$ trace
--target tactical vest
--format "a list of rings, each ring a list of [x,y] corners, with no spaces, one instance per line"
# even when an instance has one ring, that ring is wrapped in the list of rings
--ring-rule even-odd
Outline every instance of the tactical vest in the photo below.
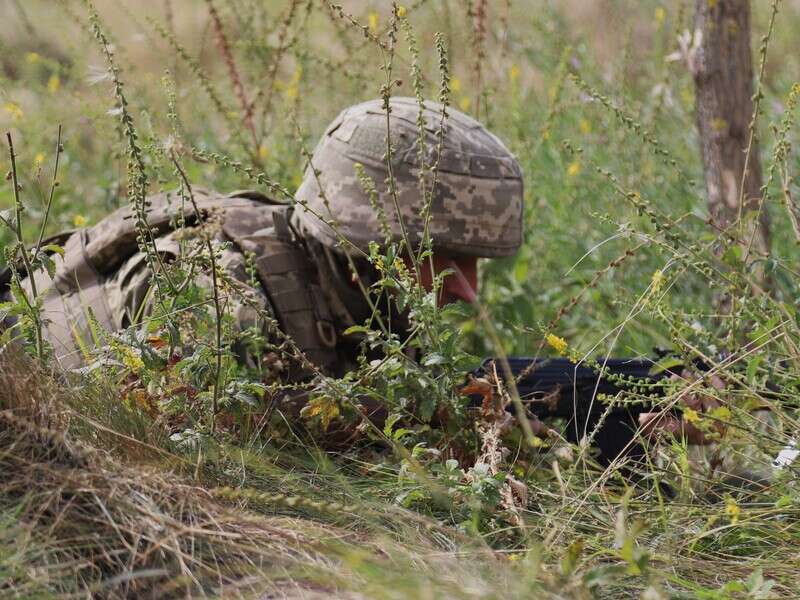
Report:
[[[313,363],[325,371],[331,370],[336,360],[337,335],[332,315],[320,285],[318,271],[302,242],[293,236],[288,224],[291,207],[268,198],[257,192],[245,191],[224,195],[197,189],[193,191],[199,215],[187,201],[182,208],[178,194],[149,197],[148,222],[155,238],[171,232],[179,221],[191,226],[213,211],[221,214],[222,233],[241,253],[252,253],[258,278],[268,300],[271,311],[284,333],[288,335]],[[82,365],[85,349],[94,345],[87,307],[103,327],[113,331],[116,322],[109,306],[105,284],[111,275],[138,251],[136,228],[129,207],[123,207],[92,227],[56,236],[64,248],[64,260],[56,258],[57,269],[53,278],[40,271],[35,274],[37,289],[43,301],[43,315],[47,322],[45,333],[63,367],[72,368]]]

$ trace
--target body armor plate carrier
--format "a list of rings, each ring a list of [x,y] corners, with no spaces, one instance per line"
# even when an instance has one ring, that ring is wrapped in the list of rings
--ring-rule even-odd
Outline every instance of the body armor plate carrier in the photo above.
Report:
[[[221,213],[222,234],[240,253],[253,255],[258,278],[275,317],[283,332],[292,338],[299,349],[323,371],[330,371],[336,361],[336,330],[325,296],[319,284],[318,272],[303,243],[293,236],[288,224],[291,205],[276,202],[257,192],[246,191],[223,195],[198,189],[193,192],[200,215],[196,214],[188,202],[182,207],[177,194],[163,194],[149,198],[148,221],[155,238],[170,233],[182,219],[189,226],[211,213]],[[57,269],[53,278],[41,271],[34,275],[43,303],[43,318],[47,320],[45,334],[63,368],[75,368],[83,362],[83,348],[91,344],[92,336],[87,306],[98,323],[112,331],[119,321],[109,308],[106,281],[138,251],[136,227],[128,207],[122,207],[92,227],[55,237],[64,245],[64,260],[56,259]],[[4,295],[10,278],[7,271],[0,274],[0,296]]]

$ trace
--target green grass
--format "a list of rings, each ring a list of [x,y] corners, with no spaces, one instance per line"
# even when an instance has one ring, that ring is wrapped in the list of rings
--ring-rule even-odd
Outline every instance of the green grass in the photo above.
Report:
[[[471,355],[552,353],[543,340],[547,332],[563,337],[574,356],[650,355],[654,347],[670,348],[686,358],[706,357],[736,389],[718,395],[730,409],[728,434],[714,449],[659,443],[639,485],[630,485],[618,464],[603,470],[577,447],[567,459],[565,443],[529,450],[517,435],[502,441],[511,450],[501,467],[527,486],[528,502],[514,514],[474,472],[477,448],[444,441],[421,426],[389,445],[381,437],[346,448],[319,448],[314,436],[275,425],[260,437],[206,436],[197,448],[170,441],[168,425],[119,400],[126,372],[109,370],[85,379],[35,384],[0,349],[0,407],[51,433],[0,421],[0,591],[24,598],[63,594],[160,595],[358,594],[367,598],[436,597],[683,597],[688,598],[793,597],[799,540],[796,469],[783,471],[763,490],[742,492],[725,483],[723,471],[771,472],[769,460],[798,430],[797,244],[777,181],[766,192],[774,230],[767,268],[774,284],[769,298],[758,297],[746,283],[750,268],[730,249],[718,259],[708,224],[691,78],[681,61],[669,61],[679,33],[691,26],[692,3],[545,1],[490,2],[483,56],[476,71],[474,22],[460,2],[408,1],[406,15],[418,41],[424,95],[437,97],[440,77],[433,35],[441,31],[448,47],[452,104],[479,118],[518,155],[525,175],[525,242],[517,257],[481,263],[480,298],[490,321],[468,308],[435,331],[458,331],[460,348]],[[247,99],[256,99],[252,139],[204,3],[188,0],[96,2],[101,30],[111,44],[152,193],[180,185],[166,149],[175,150],[194,185],[225,191],[256,184],[219,161],[191,160],[191,147],[251,164],[291,192],[298,187],[304,166],[302,147],[312,148],[329,121],[345,106],[378,96],[386,77],[377,44],[320,2],[215,1]],[[128,140],[120,122],[113,85],[83,2],[33,0],[0,6],[0,130],[13,135],[25,205],[24,240],[36,241],[50,187],[58,125],[65,131],[59,181],[47,233],[95,222],[130,201],[127,174]],[[800,64],[795,35],[800,19],[796,3],[783,2],[770,44],[758,130],[764,173],[773,162],[775,135]],[[344,9],[384,42],[391,15],[388,2],[348,2]],[[415,377],[437,381],[437,373],[386,371],[369,384],[388,394],[420,393]],[[412,56],[400,31],[395,62],[396,94],[413,95]],[[718,314],[713,298],[723,291],[737,298],[734,317]],[[764,33],[770,7],[754,2],[754,41]],[[90,465],[73,465],[74,440],[94,449]],[[13,206],[10,184],[0,187],[0,210]],[[751,344],[732,364],[715,358]],[[53,441],[53,452],[42,452],[41,435],[62,435]],[[0,228],[0,243],[9,248],[14,236]],[[789,151],[789,174],[797,168],[797,152]],[[752,414],[753,407],[769,407],[768,418]],[[665,403],[686,394],[685,381]],[[448,469],[447,458],[458,458],[458,470]],[[660,481],[677,492],[666,498]]]

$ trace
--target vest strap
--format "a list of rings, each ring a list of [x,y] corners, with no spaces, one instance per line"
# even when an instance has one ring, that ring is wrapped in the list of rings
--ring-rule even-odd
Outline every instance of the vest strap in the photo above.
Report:
[[[313,310],[314,306],[307,287],[299,287],[294,289],[289,289],[272,294],[272,299],[276,309],[285,313]]]
[[[282,329],[306,355],[311,361],[324,370],[332,368],[338,359],[335,350],[337,338],[333,317],[319,282],[319,274],[304,246],[292,236],[288,218],[290,207],[279,207],[272,214],[275,228],[247,230],[250,220],[242,220],[243,214],[237,215],[238,221],[235,227],[224,225],[223,229],[239,247],[255,254],[255,265],[258,276]]]

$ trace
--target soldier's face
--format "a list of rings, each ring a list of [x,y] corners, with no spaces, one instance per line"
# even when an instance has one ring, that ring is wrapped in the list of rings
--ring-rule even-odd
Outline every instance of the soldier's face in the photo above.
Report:
[[[433,273],[428,260],[420,265],[421,277],[421,285],[428,291],[432,290],[434,274],[439,274],[447,269],[453,272],[445,277],[442,288],[439,292],[438,303],[440,307],[458,300],[473,304],[477,299],[477,257],[451,256],[439,254],[433,257]],[[411,261],[406,259],[407,264]]]

